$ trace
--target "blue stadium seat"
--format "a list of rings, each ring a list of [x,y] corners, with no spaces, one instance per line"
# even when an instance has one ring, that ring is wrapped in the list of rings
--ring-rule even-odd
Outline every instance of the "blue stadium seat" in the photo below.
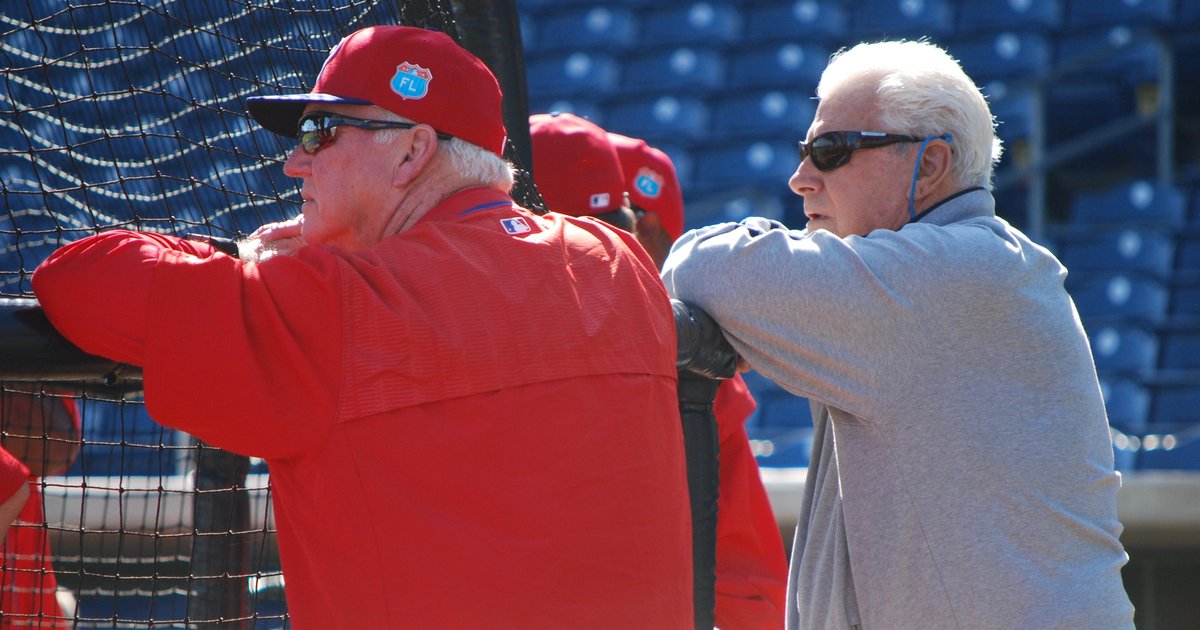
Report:
[[[1058,30],[1061,26],[1064,11],[1061,0],[959,0],[958,30],[962,33],[1018,29],[1034,29],[1051,32]]]
[[[1119,229],[1102,229],[1085,231],[1081,233],[1068,233],[1059,237],[1060,259],[1070,272],[1116,271],[1125,270],[1143,272],[1161,278],[1167,277],[1172,269],[1174,254],[1174,239],[1171,234],[1151,228],[1126,227]]]
[[[998,122],[997,133],[1006,143],[1028,138],[1037,112],[1037,103],[1034,91],[1025,87],[1014,87],[1003,81],[993,81],[981,86],[987,99],[992,113]]]
[[[588,7],[571,8],[561,11],[544,13],[538,17],[534,27],[534,49],[540,52],[571,50],[595,50],[622,51],[636,44],[638,36],[637,22],[631,10],[625,7],[598,4]]]
[[[1134,377],[1140,377],[1154,369],[1158,348],[1158,340],[1152,332],[1142,328],[1130,326],[1101,326],[1087,328],[1088,335],[1097,370],[1104,373]]]
[[[1045,102],[1045,133],[1047,141],[1051,146],[1062,141],[1070,140],[1110,122],[1134,114],[1135,104],[1131,91],[1121,86],[1117,81],[1099,77],[1089,76],[1085,79],[1057,80],[1047,86]],[[1128,150],[1132,143],[1122,143],[1122,149]]]
[[[1154,325],[1161,322],[1167,311],[1169,293],[1167,284],[1152,277],[1130,272],[1103,272],[1088,274],[1068,274],[1067,286],[1084,321],[1093,318],[1115,318],[1146,325]]]
[[[782,390],[768,392],[756,398],[759,408],[759,427],[770,429],[812,427],[812,418],[809,403],[807,399],[795,396]]]
[[[1185,231],[1179,235],[1175,267],[1178,271],[1196,273],[1200,273],[1200,232],[1194,231]]]
[[[948,45],[949,51],[958,58],[966,73],[978,83],[1004,79],[1031,79],[1046,74],[1052,68],[1053,50],[1047,38],[1037,33],[1016,31],[1004,31],[996,33],[978,34],[971,38],[958,40]]]
[[[955,19],[952,3],[947,0],[863,0],[855,4],[851,25],[851,35],[856,39],[876,39],[882,37],[894,38],[902,36],[942,36],[954,33]]]
[[[1153,434],[1142,437],[1142,450],[1138,452],[1137,468],[1144,470],[1200,470],[1200,437],[1193,432],[1181,433]],[[1148,441],[1153,448],[1145,446]]]
[[[677,4],[665,8],[656,8],[642,14],[642,29],[641,40],[644,46],[671,46],[686,45],[707,46],[736,43],[741,35],[742,16],[737,7],[726,2],[710,2],[704,0]]]
[[[571,98],[553,98],[531,99],[529,108],[531,114],[538,113],[547,113],[558,112],[571,113],[591,121],[602,127],[606,126],[604,110],[595,102],[585,97],[573,97]]]
[[[751,449],[759,466],[763,468],[784,468],[805,467],[809,464],[812,448],[812,428],[754,428],[747,431]]]
[[[1192,426],[1200,426],[1200,385],[1193,380],[1187,381],[1158,383],[1153,386],[1153,396],[1151,408],[1151,423],[1165,429]]]
[[[1069,208],[1070,220],[1077,225],[1122,224],[1142,226],[1161,226],[1174,229],[1183,225],[1186,209],[1186,199],[1182,191],[1172,185],[1159,185],[1143,180],[1134,180],[1104,190],[1076,195]]]
[[[1189,277],[1175,279],[1171,287],[1171,302],[1169,315],[1173,318],[1196,318],[1200,312],[1200,277],[1193,274]]]
[[[829,50],[816,45],[787,42],[746,48],[732,54],[730,67],[730,88],[746,89],[761,88],[786,90],[812,94],[828,61]],[[733,94],[738,90],[722,89],[720,94]]]
[[[695,94],[719,88],[725,84],[725,58],[720,52],[712,48],[690,47],[681,47],[668,50],[657,50],[632,56],[624,65],[623,87],[632,92],[679,93]]]
[[[556,55],[537,59],[526,64],[527,87],[531,98],[572,97],[580,96],[594,98],[610,95],[617,89],[619,78],[619,65],[612,55],[583,52],[574,52],[563,55]]]
[[[146,414],[144,405],[113,403],[86,399],[80,407],[81,426],[84,443],[79,457],[66,474],[70,476],[170,475],[179,473],[176,458],[177,450],[163,447],[175,446],[177,433],[156,423]]]
[[[814,41],[842,45],[847,37],[849,26],[849,13],[842,3],[835,0],[772,0],[762,3],[756,3],[745,10],[744,42],[759,42],[772,40],[805,41]]]
[[[1178,0],[1175,26],[1179,28],[1186,29],[1200,24],[1200,0]]]
[[[694,184],[711,190],[726,187],[735,187],[759,185],[768,186],[778,186],[780,191],[785,190],[787,181],[799,163],[795,142],[774,142],[760,141],[745,145],[725,143],[714,148],[701,150],[697,156]]]
[[[715,138],[778,137],[794,137],[797,141],[803,138],[814,117],[816,102],[811,95],[796,91],[769,90],[737,94],[715,100],[712,110],[711,134]]]
[[[1160,345],[1160,368],[1164,370],[1196,370],[1200,375],[1200,328],[1184,328],[1182,329],[1166,329],[1159,333]]]
[[[642,138],[653,144],[663,139],[686,140],[700,140],[708,133],[709,111],[704,102],[694,97],[665,95],[649,99],[635,99],[612,106],[607,114],[607,129],[630,136]]]
[[[1151,32],[1133,30],[1121,24],[1102,31],[1081,33],[1064,37],[1057,44],[1056,63],[1059,70],[1077,70],[1089,76],[1105,76],[1131,87],[1160,81],[1161,51]]]
[[[1098,26],[1121,25],[1168,25],[1174,18],[1173,0],[1068,0],[1066,27],[1072,29],[1081,29]]]
[[[1101,390],[1110,424],[1123,432],[1135,434],[1143,432],[1148,420],[1151,396],[1149,392],[1139,384],[1128,379],[1107,376],[1100,379]]]

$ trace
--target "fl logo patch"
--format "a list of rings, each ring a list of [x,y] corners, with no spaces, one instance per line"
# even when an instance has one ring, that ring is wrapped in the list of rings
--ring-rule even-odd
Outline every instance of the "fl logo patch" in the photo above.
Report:
[[[433,77],[429,69],[405,61],[397,66],[395,75],[391,79],[390,88],[404,99],[420,99],[426,96]]]
[[[662,176],[656,172],[648,168],[640,168],[636,175],[634,185],[637,190],[643,195],[650,198],[657,198],[661,193],[664,180]]]

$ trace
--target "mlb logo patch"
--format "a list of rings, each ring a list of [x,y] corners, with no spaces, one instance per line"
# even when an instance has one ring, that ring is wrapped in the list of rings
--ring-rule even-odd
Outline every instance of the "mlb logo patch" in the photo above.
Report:
[[[661,193],[664,180],[662,176],[656,172],[648,168],[641,168],[636,175],[634,185],[637,190],[643,195],[650,198],[657,198]]]
[[[514,217],[510,218],[501,219],[500,222],[505,231],[511,235],[517,235],[531,232],[531,228],[523,217]]]
[[[403,62],[397,66],[395,75],[391,79],[390,88],[404,99],[420,99],[427,95],[430,82],[433,78],[430,70],[408,62]]]
[[[589,202],[590,208],[594,209],[607,207],[610,203],[611,195],[608,193],[599,193],[591,195]]]

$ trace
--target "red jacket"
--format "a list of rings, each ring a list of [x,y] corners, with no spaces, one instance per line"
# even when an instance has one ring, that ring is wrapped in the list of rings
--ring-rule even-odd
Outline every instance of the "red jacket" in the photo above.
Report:
[[[674,328],[669,302],[652,263],[630,236],[593,221],[527,213],[500,192],[476,188],[450,197],[413,227],[358,255],[313,245],[255,266],[169,236],[114,231],[79,241],[57,251],[34,275],[34,287],[51,322],[86,351],[143,366],[147,408],[153,417],[221,447],[268,460],[290,612],[297,629],[386,627],[683,628],[692,624],[689,510],[676,393]]]
[[[744,424],[757,405],[739,374],[721,384],[714,403],[720,442],[715,623],[722,630],[773,630],[784,627],[787,570],[787,559],[777,522],[761,479],[758,466],[750,447]]]

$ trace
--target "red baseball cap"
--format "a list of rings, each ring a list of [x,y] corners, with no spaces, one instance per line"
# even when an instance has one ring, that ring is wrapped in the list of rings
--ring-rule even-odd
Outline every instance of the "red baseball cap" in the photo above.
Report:
[[[648,145],[645,141],[610,132],[609,139],[617,151],[623,172],[626,190],[630,196],[631,204],[643,210],[656,213],[663,228],[673,240],[682,236],[684,220],[684,205],[681,189],[673,163],[663,151]]]
[[[267,130],[288,137],[296,137],[298,121],[307,105],[313,103],[376,105],[408,119],[429,125],[438,131],[459,138],[502,156],[506,135],[502,115],[502,96],[497,80],[485,64],[442,32],[404,26],[376,26],[359,30],[346,37],[333,48],[321,69],[310,93],[247,98],[249,113]]]
[[[530,117],[530,128],[533,159],[534,181],[549,210],[575,216],[591,216],[617,209],[624,205],[624,181],[618,156],[605,131],[593,123],[569,113],[537,114]]]

